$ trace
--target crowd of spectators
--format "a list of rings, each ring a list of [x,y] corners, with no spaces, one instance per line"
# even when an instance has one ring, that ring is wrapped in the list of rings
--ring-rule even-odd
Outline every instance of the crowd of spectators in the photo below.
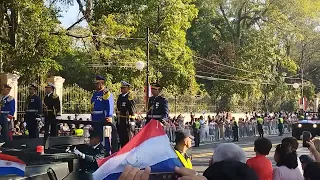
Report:
[[[302,155],[298,158],[297,149],[299,145],[298,140],[292,137],[287,137],[282,140],[282,142],[275,147],[274,160],[277,164],[273,168],[271,161],[266,157],[272,148],[272,142],[266,138],[258,138],[254,143],[254,149],[256,153],[256,156],[248,159],[243,149],[234,143],[221,143],[215,148],[212,156],[209,160],[209,163],[207,168],[201,176],[192,169],[180,168],[175,168],[177,175],[183,176],[178,179],[193,180],[320,180],[320,152],[318,151],[320,148],[320,139],[317,138],[308,142],[311,155]],[[136,175],[141,175],[140,178],[135,178],[135,180],[148,180],[150,172],[148,167],[144,170],[140,170],[130,167],[126,167],[125,171],[121,175],[120,179],[126,179],[127,175],[129,174],[134,177]]]

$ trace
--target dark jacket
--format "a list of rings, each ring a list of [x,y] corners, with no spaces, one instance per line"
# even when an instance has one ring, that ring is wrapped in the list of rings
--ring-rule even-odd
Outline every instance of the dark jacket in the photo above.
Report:
[[[222,162],[217,162],[211,165],[204,171],[203,175],[209,180],[258,180],[258,178],[256,174],[253,169],[252,169],[244,163],[236,161],[220,161]]]
[[[81,145],[81,147],[77,147],[78,150],[85,154],[85,159],[81,159],[79,162],[80,166],[79,165],[80,171],[93,172],[98,169],[98,167],[97,160],[108,156],[111,154],[107,153],[103,145],[100,143],[95,149],[94,147],[87,145]]]

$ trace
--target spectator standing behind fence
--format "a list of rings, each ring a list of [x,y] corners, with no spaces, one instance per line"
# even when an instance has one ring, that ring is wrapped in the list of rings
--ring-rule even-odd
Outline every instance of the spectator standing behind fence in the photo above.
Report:
[[[36,96],[37,89],[37,85],[35,84],[31,84],[29,87],[29,96],[27,97],[26,104],[25,118],[26,122],[26,128],[28,131],[30,140],[32,138],[38,138],[39,136],[39,131],[38,122],[41,121],[42,107],[42,102],[39,96],[37,94]]]

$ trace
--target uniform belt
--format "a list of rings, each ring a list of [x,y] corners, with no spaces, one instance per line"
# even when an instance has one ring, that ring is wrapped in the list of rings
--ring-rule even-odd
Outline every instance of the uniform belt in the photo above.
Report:
[[[11,112],[9,111],[0,111],[0,113],[2,113],[7,114]]]
[[[117,117],[124,118],[135,118],[135,116],[127,115],[117,115]]]
[[[148,115],[148,118],[162,118],[164,116],[162,115]]]
[[[38,112],[38,110],[34,109],[30,109],[26,110],[26,112]]]
[[[103,111],[92,111],[91,114],[103,114],[105,112]]]

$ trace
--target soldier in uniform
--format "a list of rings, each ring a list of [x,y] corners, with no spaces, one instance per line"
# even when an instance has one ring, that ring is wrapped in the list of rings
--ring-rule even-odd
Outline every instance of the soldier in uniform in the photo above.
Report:
[[[111,126],[112,130],[111,139],[111,148],[110,145],[110,140],[108,137],[104,139],[105,143],[105,147],[108,153],[111,149],[112,154],[118,150],[118,148],[117,131],[115,127],[112,123],[112,119],[114,110],[114,99],[113,95],[105,86],[105,78],[101,76],[96,76],[94,84],[95,84],[95,88],[96,90],[93,95],[91,100],[92,110],[91,117],[93,122],[102,122],[97,124],[93,124],[93,126],[94,130],[98,132],[100,134],[100,138],[103,142],[103,128],[104,124],[101,123],[107,123],[108,126]]]
[[[43,112],[45,120],[44,128],[45,134],[45,141],[46,141],[49,135],[49,127],[50,129],[50,136],[54,137],[57,136],[58,130],[58,126],[57,119],[61,119],[61,113],[60,115],[61,109],[61,108],[59,96],[54,93],[55,87],[52,83],[48,83],[48,84],[45,88],[45,92],[46,94],[44,98],[43,108]]]
[[[168,102],[164,97],[160,96],[161,88],[160,84],[156,83],[152,83],[151,85],[151,89],[152,97],[149,98],[148,105],[147,119],[146,123],[147,123],[152,119],[154,119],[160,121],[161,123],[165,123],[169,116],[169,111]]]
[[[134,101],[132,96],[129,91],[131,85],[128,83],[122,80],[121,85],[121,93],[118,98],[117,103],[117,129],[120,141],[121,148],[122,147],[124,147],[129,141],[129,127],[130,129],[129,119],[131,122],[134,118],[135,106],[135,101]]]
[[[15,99],[11,96],[9,94],[11,90],[11,88],[9,85],[5,84],[2,89],[1,94],[2,95],[1,100],[0,124],[2,128],[1,129],[1,134],[4,142],[8,142],[9,140],[9,123],[13,121],[14,114],[16,109],[15,108]]]
[[[98,165],[97,160],[104,158],[110,155],[105,149],[103,145],[101,143],[100,134],[97,132],[91,131],[90,134],[90,143],[87,145],[80,145],[76,147],[73,151],[71,150],[67,150],[67,152],[72,152],[79,157],[79,176],[75,179],[86,180],[90,179],[90,173],[92,173],[98,169]]]
[[[29,133],[29,138],[38,138],[39,136],[39,132],[38,123],[41,119],[42,109],[42,103],[40,97],[36,95],[37,89],[37,85],[35,84],[31,84],[29,88],[29,95],[27,99],[26,105],[25,118],[27,124],[26,127]]]

